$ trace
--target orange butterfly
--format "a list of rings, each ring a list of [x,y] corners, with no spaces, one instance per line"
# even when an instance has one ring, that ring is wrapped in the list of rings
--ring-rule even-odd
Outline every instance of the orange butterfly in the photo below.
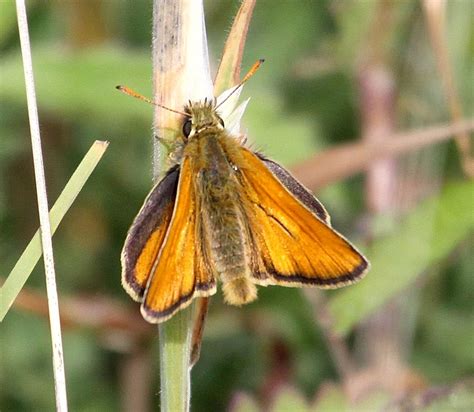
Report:
[[[122,253],[122,284],[134,300],[141,302],[141,311],[146,320],[153,323],[163,322],[190,304],[193,298],[211,296],[216,292],[217,280],[221,282],[225,300],[230,304],[239,306],[255,300],[257,296],[257,286],[277,285],[295,287],[312,286],[323,288],[335,288],[358,281],[368,269],[369,263],[359,251],[331,227],[329,216],[322,204],[287,171],[273,161],[244,147],[238,139],[227,131],[214,101],[191,102],[185,107],[182,131],[182,142],[173,154],[177,162],[151,191],[129,230]],[[123,86],[119,88],[129,94],[136,94]]]

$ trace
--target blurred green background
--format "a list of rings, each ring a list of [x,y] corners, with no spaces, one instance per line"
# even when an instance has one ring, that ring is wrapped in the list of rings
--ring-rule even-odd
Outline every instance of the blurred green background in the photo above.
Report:
[[[192,411],[309,410],[370,410],[407,405],[415,410],[431,407],[450,410],[472,404],[468,389],[474,368],[474,313],[472,184],[464,176],[455,142],[448,141],[381,164],[372,181],[360,174],[318,189],[317,195],[331,214],[333,225],[367,252],[375,267],[360,285],[324,294],[274,287],[259,290],[259,301],[240,309],[223,305],[220,291],[212,300],[199,362],[192,371]],[[73,411],[132,410],[156,410],[159,403],[158,355],[155,329],[140,319],[137,308],[120,286],[120,251],[129,226],[151,186],[152,107],[117,93],[116,84],[126,84],[147,95],[151,94],[150,36],[152,4],[148,1],[87,1],[75,2],[27,2],[49,199],[52,205],[94,139],[110,141],[110,147],[53,238],[61,304],[72,317],[65,322],[64,343],[69,402]],[[450,123],[450,114],[424,9],[419,1],[263,1],[257,1],[244,55],[243,71],[261,56],[267,58],[264,66],[245,87],[243,97],[253,97],[242,122],[252,145],[289,168],[334,145],[359,141],[379,126],[392,133]],[[0,2],[0,282],[6,277],[38,226],[26,101],[14,2]],[[32,274],[20,299],[0,325],[0,411],[54,410],[54,396],[48,323],[44,310],[45,287],[42,262]],[[474,14],[471,0],[447,1],[444,34],[463,117],[473,117]],[[238,1],[205,1],[211,65],[216,68]],[[416,403],[427,389],[436,395]],[[386,86],[389,92],[376,94]]]

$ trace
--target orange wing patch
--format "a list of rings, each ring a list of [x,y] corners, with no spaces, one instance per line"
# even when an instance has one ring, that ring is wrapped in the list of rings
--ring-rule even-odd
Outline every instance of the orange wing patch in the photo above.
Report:
[[[195,235],[200,233],[196,228],[196,199],[193,184],[193,172],[189,159],[185,159],[182,164],[173,214],[163,245],[159,253],[152,275],[149,279],[141,309],[143,315],[148,322],[158,323],[168,319],[179,310],[189,305],[194,296],[209,296],[215,293],[216,287],[215,278],[203,259],[203,255],[201,251],[202,239],[197,239]]]
[[[122,266],[122,285],[135,301],[142,301],[144,292],[168,228],[172,216],[179,176],[179,170],[175,168],[170,170],[167,174],[151,191],[134,221],[127,235],[121,256]]]
[[[274,284],[288,286],[314,285],[325,288],[335,288],[355,281],[361,278],[368,268],[368,261],[347,240],[331,228],[286,189],[256,155],[246,149],[241,149],[242,158],[238,165],[240,169],[242,186],[247,198],[245,208],[249,221],[249,228],[254,246],[254,254],[259,254],[252,259],[255,282],[263,285]]]

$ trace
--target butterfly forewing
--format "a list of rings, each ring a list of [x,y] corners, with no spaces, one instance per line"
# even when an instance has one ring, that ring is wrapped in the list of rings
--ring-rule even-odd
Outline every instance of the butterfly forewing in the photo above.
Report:
[[[246,193],[246,211],[254,245],[251,252],[261,254],[251,260],[258,263],[254,270],[256,283],[267,284],[276,284],[288,286],[315,285],[328,288],[338,287],[355,281],[364,274],[368,266],[368,262],[349,242],[330,227],[320,218],[318,213],[305,206],[297,197],[293,196],[256,155],[246,149],[242,148],[243,163],[240,170],[243,193]]]
[[[142,307],[142,314],[150,322],[157,323],[167,319],[180,309],[186,307],[194,296],[208,296],[215,293],[215,280],[202,258],[201,239],[196,239],[196,222],[197,216],[194,186],[193,181],[194,176],[190,159],[184,159],[181,169],[175,206],[166,236],[157,258],[153,273],[148,282]]]

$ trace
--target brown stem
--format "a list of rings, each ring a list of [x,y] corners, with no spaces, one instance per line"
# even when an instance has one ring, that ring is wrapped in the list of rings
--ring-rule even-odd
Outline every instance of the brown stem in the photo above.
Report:
[[[110,298],[93,296],[85,296],[81,297],[64,297],[60,300],[61,310],[61,323],[66,328],[91,328],[98,331],[104,336],[118,334],[123,335],[130,343],[125,345],[127,347],[149,336],[153,332],[153,327],[147,324],[136,310],[130,310],[126,308],[118,302]],[[36,291],[29,288],[23,288],[15,301],[14,306],[15,310],[20,310],[38,315],[45,318],[48,316],[46,296],[41,292]]]
[[[241,5],[235,18],[230,32],[227,38],[220,64],[216,76],[214,83],[214,95],[217,96],[240,81],[240,68],[248,30],[256,0],[244,0]]]
[[[356,143],[342,144],[326,150],[303,162],[291,168],[294,176],[313,191],[327,185],[344,179],[367,169],[376,160],[391,156],[393,157],[412,152],[452,138],[459,133],[468,133],[474,131],[474,119],[466,119],[455,123],[435,126],[407,132],[395,133],[385,139],[383,144],[362,141]]]
[[[304,291],[305,295],[313,308],[314,315],[317,320],[327,342],[327,346],[332,357],[337,370],[342,380],[346,382],[355,371],[355,367],[351,357],[349,349],[346,344],[344,337],[335,332],[334,324],[334,320],[328,308],[326,296],[321,291],[306,289]]]
[[[119,371],[120,391],[121,397],[123,401],[122,405],[123,411],[145,412],[150,411],[150,400],[153,396],[151,392],[152,384],[152,368],[149,366],[152,361],[150,347],[146,347],[142,345],[132,352],[126,355],[121,359]]]

